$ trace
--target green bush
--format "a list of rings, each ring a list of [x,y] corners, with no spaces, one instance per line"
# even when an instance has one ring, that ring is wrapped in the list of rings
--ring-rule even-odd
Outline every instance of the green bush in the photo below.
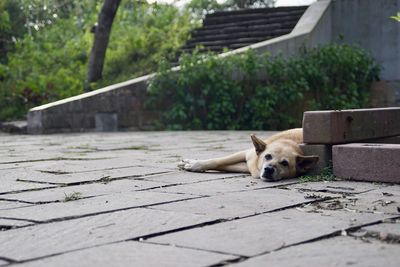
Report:
[[[369,90],[371,82],[378,79],[380,68],[367,52],[358,47],[332,44],[317,49],[307,50],[298,56],[286,59],[281,56],[273,57],[267,55],[257,56],[253,52],[221,58],[211,55],[204,56],[196,53],[191,56],[186,55],[181,58],[181,71],[171,71],[169,64],[163,63],[160,67],[159,72],[152,80],[149,87],[149,99],[147,104],[149,108],[165,110],[160,121],[155,122],[160,128],[175,129],[206,129],[210,130],[225,129],[281,129],[300,126],[303,111],[312,110],[362,108],[368,106]]]
[[[96,20],[103,1],[71,1],[61,7],[71,8],[66,10],[52,10],[57,16],[50,21],[46,19],[46,23],[38,23],[37,27],[31,27],[30,33],[22,32],[17,36],[15,42],[1,43],[3,38],[11,39],[10,34],[14,31],[12,26],[17,22],[12,19],[27,16],[43,10],[41,5],[45,3],[52,3],[57,6],[57,0],[39,1],[8,0],[17,7],[12,17],[0,3],[0,81],[0,121],[23,118],[29,108],[75,95],[83,93],[87,70],[87,64],[92,44],[93,35],[90,31]],[[151,4],[129,0],[124,0],[119,7],[112,29],[110,41],[107,50],[102,79],[91,86],[95,89],[136,77],[156,71],[161,58],[172,59],[178,49],[189,37],[190,31],[196,24],[191,22],[191,16],[188,12],[166,4]],[[21,9],[24,5],[31,7],[32,4],[36,8],[31,10]]]

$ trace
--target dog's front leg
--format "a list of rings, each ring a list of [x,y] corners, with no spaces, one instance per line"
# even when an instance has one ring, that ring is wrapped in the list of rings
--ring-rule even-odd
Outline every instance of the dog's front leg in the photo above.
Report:
[[[246,151],[241,151],[225,157],[203,160],[183,159],[178,165],[179,168],[189,171],[198,172],[203,172],[208,170],[227,171],[228,166],[234,165],[238,163],[246,162]],[[233,170],[243,170],[242,165],[230,168]]]

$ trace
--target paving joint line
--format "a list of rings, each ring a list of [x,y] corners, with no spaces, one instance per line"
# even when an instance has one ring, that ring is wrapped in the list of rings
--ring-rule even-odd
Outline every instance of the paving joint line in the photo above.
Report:
[[[147,167],[143,165],[132,165],[130,166],[115,167],[100,169],[96,169],[77,171],[66,172],[60,171],[56,171],[40,170],[36,170],[43,173],[46,173],[55,175],[59,175],[74,174],[87,173],[99,171],[103,171],[118,170],[130,168],[141,167]],[[172,168],[164,168],[167,169],[171,169],[172,171]],[[154,169],[156,168],[154,167],[153,167]]]
[[[252,189],[251,191],[254,191],[268,189],[281,189],[281,187],[297,184],[300,182],[290,182],[292,183],[282,184],[274,185],[270,186],[266,186]],[[244,189],[242,190],[232,191],[229,193],[234,193],[243,192],[250,191],[245,189]]]
[[[14,190],[12,191],[0,192],[0,195],[11,194],[15,194],[27,192],[39,191],[44,190],[57,188],[59,186],[51,186],[47,187],[35,188],[28,189]]]
[[[127,241],[130,242],[136,242],[148,244],[158,245],[163,246],[180,248],[193,250],[198,251],[209,252],[223,255],[241,257],[246,257],[246,256],[234,253],[230,253],[221,251],[207,249],[199,248],[188,246],[179,245],[175,244],[163,243],[147,241]]]
[[[239,178],[246,177],[246,175],[239,175],[235,176],[231,176],[225,177],[220,178],[203,180],[190,182],[186,183],[180,183],[168,184],[160,186],[155,186],[150,188],[146,188],[137,190],[135,191],[144,191],[156,189],[160,189],[165,188],[178,186],[183,185],[189,185],[201,183],[213,181],[229,179]],[[149,181],[149,180],[144,179],[144,180]],[[208,196],[210,195],[206,195],[204,196]]]
[[[29,219],[21,218],[17,218],[4,216],[0,216],[0,219],[11,220],[21,221],[34,223],[38,224],[42,222],[41,221]],[[26,226],[22,226],[20,227],[24,227]],[[18,226],[15,227],[18,228]]]
[[[13,263],[17,263],[17,260],[12,259],[7,257],[0,256],[0,260],[6,261],[8,264]],[[5,265],[4,265],[2,266],[7,266]]]
[[[113,181],[126,179],[139,180],[144,180],[144,178],[148,176],[159,175],[174,173],[174,171],[163,171],[161,172],[157,172],[144,174],[121,176],[120,177],[108,178],[107,176],[94,180],[87,180],[76,182],[64,183],[60,183],[41,181],[25,179],[17,179],[16,181],[33,183],[44,184],[58,185],[61,187],[72,186],[88,184],[99,183],[108,183]]]
[[[2,231],[6,231],[12,229],[16,228],[14,227],[16,226],[8,225],[0,225],[0,233]]]
[[[30,163],[48,161],[57,161],[68,160],[75,161],[73,160],[80,161],[90,160],[94,160],[111,159],[109,158],[75,158],[61,157],[57,157],[55,158],[40,159],[26,160],[14,161],[4,162],[0,162],[0,165],[5,164],[13,164],[26,163]]]
[[[0,201],[11,202],[21,203],[35,205],[41,205],[55,203],[60,203],[74,201],[85,199],[88,199],[96,197],[102,196],[105,194],[98,194],[100,195],[95,195],[80,197],[76,199],[72,200],[64,201],[66,200],[61,200],[43,201],[27,201],[16,199],[14,199],[0,198]]]
[[[118,177],[106,179],[103,177],[99,179],[95,180],[90,180],[78,182],[68,183],[55,183],[47,182],[47,184],[55,185],[53,186],[39,188],[36,188],[17,190],[5,192],[0,192],[0,195],[13,194],[17,194],[27,192],[35,191],[39,191],[57,188],[81,185],[99,183],[106,183],[118,180],[128,179],[137,180],[145,180],[145,177],[152,176],[161,175],[171,173],[175,173],[173,172],[169,172],[165,171],[167,172],[159,172],[147,174],[138,175],[134,175]],[[35,183],[38,181],[27,180],[17,179],[17,181],[26,182],[30,182]]]

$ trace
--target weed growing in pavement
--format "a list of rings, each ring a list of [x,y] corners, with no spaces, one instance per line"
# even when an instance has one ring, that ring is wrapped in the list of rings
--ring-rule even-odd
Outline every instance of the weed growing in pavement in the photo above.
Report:
[[[330,166],[323,169],[320,174],[314,175],[304,175],[299,177],[300,182],[304,183],[307,182],[311,182],[328,181],[332,181],[336,179],[335,175],[333,173],[332,167]]]
[[[68,194],[64,193],[65,196],[64,201],[64,202],[73,201],[81,199],[82,193],[78,192],[74,192],[70,194]]]
[[[100,179],[99,181],[104,184],[106,184],[112,181],[112,180],[111,176],[105,176],[101,178]]]

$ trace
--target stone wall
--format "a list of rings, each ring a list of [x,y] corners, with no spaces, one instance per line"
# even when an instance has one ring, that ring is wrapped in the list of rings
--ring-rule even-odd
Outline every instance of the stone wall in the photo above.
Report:
[[[98,90],[31,109],[28,114],[28,132],[34,134],[62,132],[99,131],[118,129],[145,130],[149,128],[149,123],[153,118],[157,117],[157,111],[152,111],[144,109],[144,102],[146,94],[147,82],[150,76],[145,76],[140,78],[117,84]]]
[[[371,54],[383,68],[381,74],[382,81],[372,86],[371,107],[381,107],[400,106],[400,23],[390,18],[400,11],[400,0],[337,0],[332,2],[332,16],[333,20],[332,37],[336,42],[355,44],[359,45],[371,53]]]
[[[357,44],[369,51],[376,60],[383,66],[382,75],[382,80],[400,80],[400,23],[390,18],[390,16],[394,16],[400,9],[400,0],[337,0],[332,2],[332,14],[334,23],[332,29],[333,39],[338,41],[342,38],[342,42],[346,43]]]

